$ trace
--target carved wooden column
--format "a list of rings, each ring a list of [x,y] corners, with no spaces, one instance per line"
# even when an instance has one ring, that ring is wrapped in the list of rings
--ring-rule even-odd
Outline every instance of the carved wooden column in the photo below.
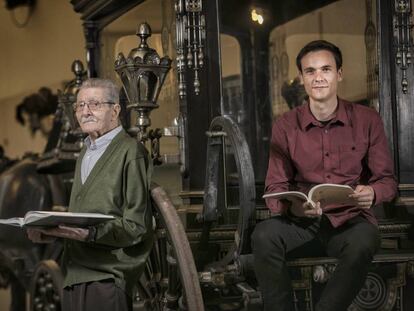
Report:
[[[98,28],[98,23],[94,21],[89,20],[84,22],[83,25],[86,47],[87,72],[89,78],[96,77],[98,76],[98,71],[99,54],[100,46],[99,48],[100,36],[100,32]]]

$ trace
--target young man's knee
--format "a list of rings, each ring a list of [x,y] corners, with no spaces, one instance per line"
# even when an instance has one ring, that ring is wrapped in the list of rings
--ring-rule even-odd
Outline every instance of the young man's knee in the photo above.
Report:
[[[282,243],[277,242],[281,240],[278,237],[278,231],[279,229],[276,223],[274,223],[267,221],[263,221],[265,222],[258,223],[255,228],[252,234],[251,239],[253,252],[256,253],[260,252],[260,253],[269,251],[274,248],[279,246],[280,248]]]
[[[372,260],[379,248],[379,240],[365,240],[361,239],[360,241],[356,241],[352,242],[344,249],[341,257],[347,260],[351,264],[353,263],[357,265],[364,263],[369,264]]]
[[[253,250],[255,250],[263,248],[269,245],[270,241],[268,233],[266,226],[264,226],[260,223],[258,224],[257,224],[252,234],[251,239],[252,246]]]
[[[373,228],[372,230],[366,230],[363,234],[362,232],[359,238],[352,241],[352,247],[356,252],[365,254],[369,255],[373,255],[379,250],[380,244],[380,235],[378,230]]]

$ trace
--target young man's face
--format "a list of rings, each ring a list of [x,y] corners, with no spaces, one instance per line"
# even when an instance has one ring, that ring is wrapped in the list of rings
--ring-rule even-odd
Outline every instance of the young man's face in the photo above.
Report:
[[[337,93],[338,82],[342,81],[342,68],[337,69],[335,59],[332,53],[326,50],[321,50],[319,51],[311,52],[307,54],[302,58],[301,63],[302,72],[300,74],[301,80],[309,97],[311,103],[313,102],[326,103],[331,100],[336,99]]]
[[[101,88],[87,88],[79,91],[77,98],[77,103],[86,103],[97,102],[102,103],[98,109],[92,110],[87,104],[81,109],[76,110],[76,117],[83,132],[89,135],[92,139],[96,139],[114,128],[118,125],[118,117],[120,108],[119,104],[107,103],[105,90]]]

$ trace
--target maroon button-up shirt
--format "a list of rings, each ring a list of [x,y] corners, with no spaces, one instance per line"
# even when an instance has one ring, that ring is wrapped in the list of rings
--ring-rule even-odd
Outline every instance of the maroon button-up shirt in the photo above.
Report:
[[[393,199],[397,191],[397,186],[393,170],[393,162],[391,158],[381,118],[375,110],[364,106],[338,99],[338,105],[336,116],[326,125],[321,124],[312,114],[308,103],[294,109],[281,116],[273,125],[265,193],[278,192],[296,190],[307,193],[312,186],[323,183],[331,183],[349,185],[354,188],[359,184],[369,185],[375,190],[375,200],[374,205]],[[334,227],[339,226],[348,220],[358,215],[363,215],[372,223],[377,224],[372,209],[361,209],[354,206],[336,206],[332,205],[324,208],[323,213],[327,216]],[[286,204],[276,199],[268,198],[265,203],[274,214],[284,214],[287,208]]]

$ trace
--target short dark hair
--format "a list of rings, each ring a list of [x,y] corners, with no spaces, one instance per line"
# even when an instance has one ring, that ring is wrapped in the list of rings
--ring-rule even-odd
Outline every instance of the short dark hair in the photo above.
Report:
[[[296,58],[296,64],[299,71],[302,72],[301,63],[302,58],[307,54],[311,52],[319,51],[324,50],[331,52],[334,57],[336,64],[337,70],[339,70],[342,66],[342,54],[339,48],[335,45],[327,41],[323,40],[316,40],[310,42],[303,47],[298,54]]]

